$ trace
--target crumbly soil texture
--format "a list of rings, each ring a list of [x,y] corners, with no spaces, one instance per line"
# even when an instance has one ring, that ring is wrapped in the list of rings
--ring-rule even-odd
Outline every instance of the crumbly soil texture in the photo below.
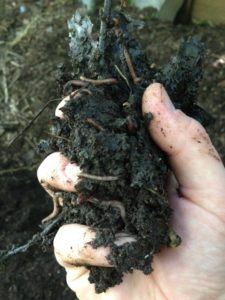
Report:
[[[56,81],[56,67],[58,62],[68,62],[68,43],[64,38],[68,36],[67,21],[77,6],[74,1],[57,0],[55,1],[37,1],[33,2],[23,1],[3,1],[3,8],[0,12],[2,19],[0,27],[1,51],[0,68],[0,76],[1,82],[7,82],[6,89],[0,89],[0,139],[1,145],[0,180],[1,188],[0,207],[1,249],[15,245],[27,243],[31,236],[40,230],[39,226],[40,220],[50,213],[52,206],[51,200],[38,183],[36,176],[36,169],[43,159],[42,155],[37,155],[36,148],[39,139],[47,138],[46,125],[49,119],[50,108],[43,113],[39,118],[13,146],[8,149],[8,144],[18,133],[50,99],[59,98]],[[126,10],[132,17],[145,21],[145,25],[142,30],[135,29],[131,32],[137,35],[151,65],[151,60],[156,66],[157,70],[162,69],[179,47],[180,40],[185,36],[201,35],[207,49],[204,61],[204,75],[199,86],[198,101],[215,117],[216,122],[208,128],[209,134],[225,163],[225,114],[224,91],[225,87],[224,78],[225,74],[224,61],[224,26],[213,26],[209,24],[192,24],[186,25],[165,23],[151,18],[149,10],[139,11],[129,6]],[[43,300],[74,299],[74,293],[67,287],[64,270],[56,262],[54,258],[50,236],[48,236],[50,245],[48,253],[44,252],[36,245],[24,253],[16,255],[8,260],[5,266],[0,263],[0,298],[12,300]],[[78,77],[70,75],[62,79],[62,83]],[[93,15],[92,20],[97,20],[98,8]],[[66,206],[64,206],[62,213],[57,217],[63,216]],[[92,223],[92,227],[97,227],[97,221]],[[96,30],[100,27],[96,25],[92,28]],[[101,207],[99,218],[103,216]],[[53,229],[52,238],[57,231]],[[20,9],[22,4],[26,11]],[[90,216],[93,210],[88,210]],[[72,210],[67,203],[68,210]],[[64,224],[70,221],[65,219]],[[57,103],[53,102],[51,108]],[[140,71],[137,76],[142,76]],[[30,29],[27,31],[27,23]]]
[[[96,231],[96,238],[92,243],[93,247],[109,246],[111,251],[107,258],[114,268],[108,268],[87,266],[90,271],[89,282],[94,283],[97,294],[106,291],[106,289],[122,282],[123,274],[138,269],[149,275],[153,270],[151,266],[154,255],[164,246],[178,246],[180,239],[170,226],[171,212],[168,202],[165,187],[168,170],[168,164],[165,156],[148,135],[147,128],[153,117],[150,112],[142,117],[141,101],[144,90],[151,83],[157,81],[165,86],[175,106],[205,125],[211,122],[211,117],[196,104],[198,85],[202,75],[202,60],[204,56],[204,48],[198,36],[183,41],[178,52],[166,66],[156,68],[152,61],[143,54],[138,43],[131,34],[141,24],[118,11],[109,12],[106,7],[101,20],[101,28],[98,41],[91,36],[92,26],[90,19],[81,11],[77,11],[69,22],[71,65],[64,66],[61,70],[60,84],[65,95],[69,95],[70,99],[62,109],[64,115],[63,119],[57,117],[53,119],[52,139],[40,143],[39,150],[49,153],[60,150],[71,162],[79,165],[82,171],[75,193],[63,193],[65,214],[61,223],[78,223],[90,226]],[[121,233],[132,236],[135,241],[119,246],[114,241]]]

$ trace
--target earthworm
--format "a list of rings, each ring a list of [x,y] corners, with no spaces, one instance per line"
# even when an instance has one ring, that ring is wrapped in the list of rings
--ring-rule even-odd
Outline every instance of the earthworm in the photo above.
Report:
[[[119,177],[117,176],[98,176],[90,174],[85,173],[81,173],[77,176],[80,177],[81,177],[94,180],[101,181],[115,181],[119,179]]]
[[[68,85],[81,86],[86,86],[86,84],[81,80],[71,80],[67,82],[64,87],[66,88]]]
[[[97,86],[102,85],[113,85],[118,83],[118,80],[114,78],[103,79],[99,79],[95,80],[96,79],[91,79],[81,76],[80,79],[84,82],[90,83]]]
[[[118,208],[120,212],[121,217],[125,223],[126,212],[125,214],[125,209],[122,203],[121,202],[116,200],[102,201],[95,198],[90,198],[88,199],[87,200],[87,201],[95,204],[101,204],[110,206]]]
[[[63,204],[63,200],[58,193],[56,193],[52,196],[53,206],[53,210],[51,214],[50,214],[42,220],[42,223],[44,223],[54,218],[59,214],[60,210],[60,208]]]
[[[79,90],[80,93],[84,93],[91,96],[92,95],[93,95],[91,91],[90,90],[86,88],[81,88],[83,89]]]

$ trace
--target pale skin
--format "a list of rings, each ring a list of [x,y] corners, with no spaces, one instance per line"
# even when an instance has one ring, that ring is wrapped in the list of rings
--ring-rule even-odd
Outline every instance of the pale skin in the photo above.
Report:
[[[161,149],[167,153],[171,170],[171,174],[168,179],[168,192],[169,202],[174,211],[171,224],[174,229],[182,238],[182,244],[174,249],[165,248],[155,256],[153,264],[154,271],[149,275],[144,275],[141,271],[136,271],[132,274],[125,274],[122,284],[109,289],[104,293],[95,295],[94,286],[88,282],[88,272],[85,267],[79,266],[85,263],[90,265],[111,267],[106,259],[109,249],[102,247],[95,250],[87,243],[94,238],[94,233],[86,226],[76,224],[66,225],[60,228],[55,238],[54,243],[55,256],[60,265],[64,267],[67,273],[67,282],[69,286],[81,300],[99,299],[118,300],[225,300],[225,169],[219,156],[205,130],[200,124],[180,111],[174,108],[164,88],[159,84],[155,83],[148,87],[143,96],[142,107],[144,113],[152,112],[153,118],[148,129],[151,136]],[[57,189],[72,191],[79,177],[79,167],[71,163],[59,153],[54,153],[43,162],[38,171],[38,177]],[[133,238],[118,234],[117,244],[132,241]]]

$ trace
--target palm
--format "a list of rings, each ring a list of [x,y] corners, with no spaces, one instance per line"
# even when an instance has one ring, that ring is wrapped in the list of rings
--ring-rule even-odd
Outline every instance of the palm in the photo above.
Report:
[[[200,207],[186,199],[180,199],[175,195],[171,200],[173,208],[175,209],[174,216],[174,227],[182,238],[183,242],[178,248],[166,250],[159,254],[155,260],[155,271],[152,275],[152,280],[157,283],[159,288],[165,296],[163,299],[185,300],[188,299],[220,299],[217,295],[224,295],[225,289],[224,285],[225,279],[225,272],[224,268],[225,262],[225,255],[224,257],[225,246],[223,242],[225,233],[224,224],[217,217]]]
[[[109,300],[193,300],[225,300],[225,245],[224,241],[225,235],[225,170],[221,160],[204,129],[198,122],[188,117],[180,111],[175,109],[163,87],[156,83],[148,87],[143,95],[142,108],[144,113],[151,112],[154,116],[149,125],[149,132],[159,147],[167,154],[171,169],[179,182],[179,196],[172,179],[168,189],[169,203],[174,210],[172,222],[172,226],[182,239],[182,244],[176,249],[164,249],[155,256],[153,263],[154,272],[147,276],[138,270],[131,274],[125,274],[122,284],[109,289],[104,293],[96,295],[93,285],[88,282],[89,273],[85,267],[76,267],[79,265],[110,266],[106,258],[110,249],[104,248],[93,249],[88,243],[95,237],[93,231],[87,226],[74,224],[61,227],[54,240],[55,255],[58,261],[67,271],[67,281],[72,290],[77,292],[79,299],[85,300],[96,299]],[[71,164],[60,155],[55,155],[56,161],[51,154],[39,168],[39,181],[47,183],[57,189],[63,189],[71,192],[76,184],[77,172],[77,166]],[[62,100],[61,107],[65,104]]]
[[[224,224],[218,218],[186,199],[182,198],[173,193],[170,200],[171,204],[174,209],[173,226],[182,238],[182,243],[177,249],[165,249],[155,257],[153,265],[154,271],[151,275],[147,276],[137,270],[132,274],[128,274],[124,276],[124,280],[122,284],[108,290],[107,296],[103,294],[98,296],[95,295],[93,286],[88,283],[88,272],[84,272],[80,279],[84,284],[77,289],[78,295],[81,293],[81,299],[89,299],[87,293],[92,294],[94,299],[140,299],[141,294],[143,300],[152,299],[163,300],[170,299],[177,300],[206,299],[206,294],[209,299],[219,299],[218,295],[224,295],[225,289],[224,285],[225,279],[225,270],[224,272],[225,259],[224,255],[225,247],[222,241],[225,235]],[[86,296],[82,296],[84,291]],[[203,291],[205,296],[202,298]],[[222,246],[218,247],[219,243]],[[217,278],[221,280],[214,280]]]

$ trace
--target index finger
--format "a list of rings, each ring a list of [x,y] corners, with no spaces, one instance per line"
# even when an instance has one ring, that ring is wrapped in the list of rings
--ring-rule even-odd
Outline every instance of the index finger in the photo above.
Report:
[[[182,111],[175,109],[167,93],[161,84],[156,83],[149,86],[145,92],[143,98],[142,107],[144,113],[152,112],[153,118],[149,125],[149,131],[151,135],[160,148],[168,154],[171,168],[174,173],[179,184],[179,188],[182,195],[210,212],[215,214],[225,220],[225,169],[220,158],[209,137],[205,130],[200,123],[184,114]]]
[[[69,224],[61,227],[57,233],[54,240],[54,250],[56,258],[59,264],[66,268],[73,266],[78,266],[89,265],[103,267],[112,267],[112,266],[107,259],[107,257],[110,253],[110,248],[101,246],[96,249],[93,248],[90,243],[96,238],[96,234],[91,227],[83,225],[75,224]],[[123,235],[120,235],[115,242],[118,246],[128,242],[132,242],[136,240],[132,237],[127,236]]]

